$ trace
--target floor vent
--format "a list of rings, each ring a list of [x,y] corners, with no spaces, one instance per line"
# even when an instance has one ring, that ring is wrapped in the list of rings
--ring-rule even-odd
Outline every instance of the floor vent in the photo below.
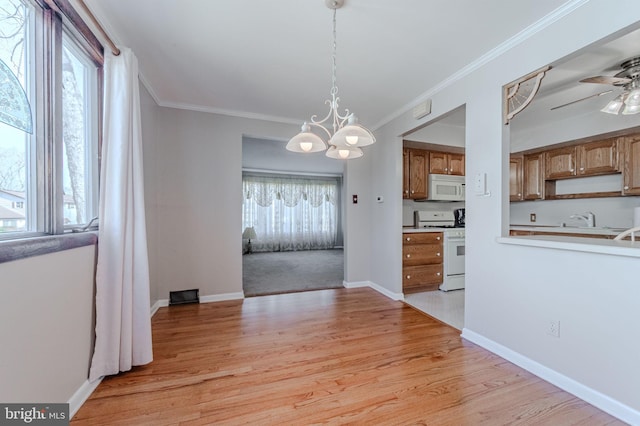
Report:
[[[171,291],[170,296],[169,305],[176,305],[194,303],[199,303],[199,289],[190,289],[192,290]]]

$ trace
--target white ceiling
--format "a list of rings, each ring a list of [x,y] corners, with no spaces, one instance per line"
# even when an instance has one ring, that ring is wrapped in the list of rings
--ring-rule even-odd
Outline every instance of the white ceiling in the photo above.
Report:
[[[558,60],[546,74],[542,81],[539,92],[529,106],[513,120],[514,126],[519,129],[530,129],[541,123],[555,122],[592,113],[601,109],[611,100],[620,94],[624,90],[620,87],[610,85],[578,82],[584,78],[601,75],[612,76],[621,71],[620,64],[629,58],[640,56],[640,30],[635,30],[595,44],[573,54],[569,57]],[[573,101],[579,101],[555,110],[550,109]],[[610,90],[612,92],[584,100],[580,100]],[[609,115],[608,118],[615,120],[617,116]]]
[[[116,42],[132,48],[138,58],[143,79],[160,105],[296,123],[306,120],[312,115],[325,116],[331,83],[331,13],[322,0],[232,0],[85,0]],[[344,7],[337,11],[337,75],[341,109],[347,108],[358,115],[362,124],[375,128],[411,106],[432,88],[566,3],[576,3],[563,0],[346,0]]]

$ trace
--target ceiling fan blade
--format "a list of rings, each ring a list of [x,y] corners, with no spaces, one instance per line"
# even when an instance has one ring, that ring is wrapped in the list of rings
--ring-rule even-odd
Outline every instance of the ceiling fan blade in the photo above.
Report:
[[[608,90],[602,92],[591,95],[580,99],[576,100],[551,108],[550,110],[555,110],[561,108],[592,98],[601,96],[605,94],[611,93],[614,90]]]
[[[595,76],[580,80],[581,83],[594,83],[601,84],[622,85],[631,82],[631,79],[627,78],[616,77],[608,76]]]

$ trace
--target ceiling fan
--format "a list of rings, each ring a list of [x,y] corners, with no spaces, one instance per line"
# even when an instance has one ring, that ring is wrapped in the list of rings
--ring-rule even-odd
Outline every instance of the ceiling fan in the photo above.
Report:
[[[579,81],[582,83],[588,83],[607,84],[623,88],[623,92],[618,96],[607,104],[601,111],[610,114],[617,114],[621,112],[626,115],[640,113],[640,56],[625,60],[620,66],[623,70],[612,76],[597,76],[586,78]],[[612,92],[614,90],[608,90],[584,98],[551,108],[551,110],[557,109]]]

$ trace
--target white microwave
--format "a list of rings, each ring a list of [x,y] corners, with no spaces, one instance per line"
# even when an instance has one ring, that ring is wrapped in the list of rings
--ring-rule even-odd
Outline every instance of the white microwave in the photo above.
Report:
[[[428,174],[428,200],[439,201],[465,201],[465,176],[459,176],[435,174]]]

